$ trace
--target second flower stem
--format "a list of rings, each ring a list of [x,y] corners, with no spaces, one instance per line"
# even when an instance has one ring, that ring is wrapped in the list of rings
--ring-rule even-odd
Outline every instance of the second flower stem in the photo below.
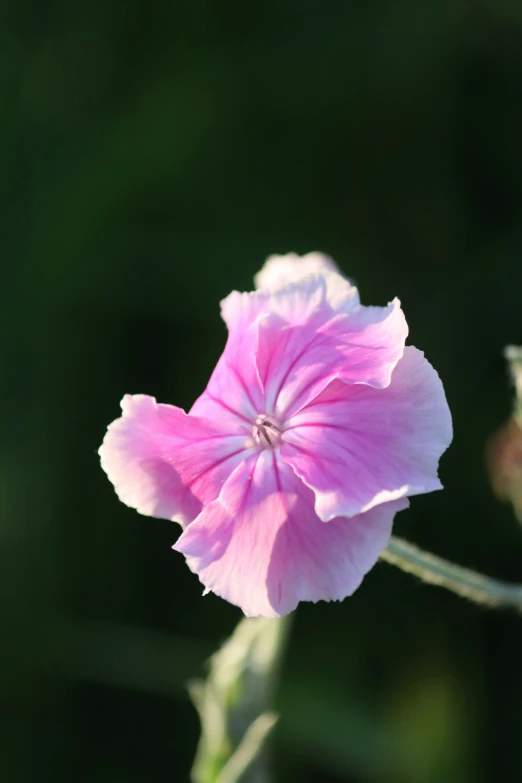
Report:
[[[480,604],[496,607],[513,608],[522,612],[522,585],[499,581],[453,563],[423,550],[398,537],[392,536],[388,548],[381,553],[381,559],[405,571],[418,577],[424,582],[443,587],[461,596]]]

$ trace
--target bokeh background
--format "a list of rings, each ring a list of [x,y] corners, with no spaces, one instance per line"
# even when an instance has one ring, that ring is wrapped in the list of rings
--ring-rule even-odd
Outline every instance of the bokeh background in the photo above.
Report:
[[[199,725],[184,684],[205,671],[205,660],[240,620],[240,611],[212,595],[202,598],[200,584],[171,547],[179,528],[168,521],[146,519],[119,503],[99,464],[97,449],[124,393],[144,392],[187,408],[202,390],[227,337],[217,303],[233,288],[246,289],[268,253],[323,249],[358,283],[365,303],[383,304],[398,294],[410,324],[411,342],[424,350],[443,378],[455,423],[455,439],[440,468],[445,491],[417,499],[396,521],[396,532],[440,554],[506,579],[522,580],[522,533],[509,507],[498,504],[488,485],[483,448],[488,435],[509,416],[511,397],[501,352],[506,343],[522,342],[522,4],[517,0],[381,0],[229,2],[4,0],[0,9],[1,303],[2,431],[0,450],[1,727],[0,778],[7,783],[167,783],[188,781]],[[301,605],[297,611],[278,699],[281,718],[273,740],[277,781],[293,783],[478,783],[522,780],[522,622],[515,614],[485,611],[379,563],[355,596],[341,604]]]

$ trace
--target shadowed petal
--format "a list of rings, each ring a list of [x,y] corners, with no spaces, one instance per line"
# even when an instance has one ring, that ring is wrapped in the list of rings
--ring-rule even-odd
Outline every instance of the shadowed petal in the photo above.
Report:
[[[315,508],[320,518],[326,521],[340,515],[353,516],[390,500],[432,491],[442,488],[437,476],[438,460],[452,440],[451,417],[439,376],[420,351],[408,346],[395,369],[389,386],[379,390],[363,385],[346,385],[338,380],[333,381],[322,393],[288,422],[281,448],[281,456],[316,494]]]
[[[174,548],[185,554],[189,567],[198,574],[205,587],[242,608],[246,615],[273,617],[287,614],[295,608],[299,601],[340,600],[353,593],[388,543],[394,514],[407,506],[407,501],[402,500],[380,506],[367,514],[351,519],[336,519],[326,524],[320,521],[313,509],[313,494],[277,456],[275,452],[266,450],[240,464],[225,484],[219,498],[205,508],[178,540]]]
[[[217,497],[224,482],[241,460],[248,456],[251,443],[244,435],[224,434],[203,419],[188,415],[177,407],[156,403],[155,398],[144,395],[126,395],[122,402],[123,415],[110,425],[99,452],[102,466],[114,486],[120,500],[144,514],[178,521],[185,525],[196,517],[203,506]]]

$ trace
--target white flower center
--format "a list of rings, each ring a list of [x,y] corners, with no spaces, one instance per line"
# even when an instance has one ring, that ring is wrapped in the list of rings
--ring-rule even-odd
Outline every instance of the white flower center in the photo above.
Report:
[[[275,449],[280,443],[283,429],[279,421],[273,417],[263,414],[256,417],[252,430],[252,434],[255,441],[260,447]]]

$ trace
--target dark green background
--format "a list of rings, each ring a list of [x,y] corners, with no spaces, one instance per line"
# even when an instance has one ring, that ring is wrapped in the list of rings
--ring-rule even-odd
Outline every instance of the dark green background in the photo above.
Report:
[[[398,517],[395,531],[443,555],[505,578],[522,579],[522,535],[508,507],[498,505],[488,487],[483,450],[486,437],[509,413],[510,397],[501,350],[506,342],[522,342],[522,5],[520,1],[408,0],[381,1],[151,2],[3,0],[0,10],[1,381],[3,421],[0,440],[1,737],[0,778],[4,783],[74,781],[78,783],[186,783],[199,728],[184,682],[204,672],[204,660],[240,619],[240,611],[211,595],[202,599],[200,584],[170,547],[179,531],[171,522],[147,519],[119,503],[99,464],[96,451],[124,393],[146,393],[187,408],[203,388],[226,340],[217,302],[233,288],[246,289],[268,253],[328,251],[358,284],[365,304],[384,304],[397,294],[407,314],[411,342],[424,350],[444,380],[455,423],[455,439],[440,468],[445,491],[413,500],[411,509]],[[478,783],[522,780],[522,621],[513,614],[486,612],[380,564],[345,603],[299,606],[278,699],[282,717],[274,739],[278,780],[287,783]]]

